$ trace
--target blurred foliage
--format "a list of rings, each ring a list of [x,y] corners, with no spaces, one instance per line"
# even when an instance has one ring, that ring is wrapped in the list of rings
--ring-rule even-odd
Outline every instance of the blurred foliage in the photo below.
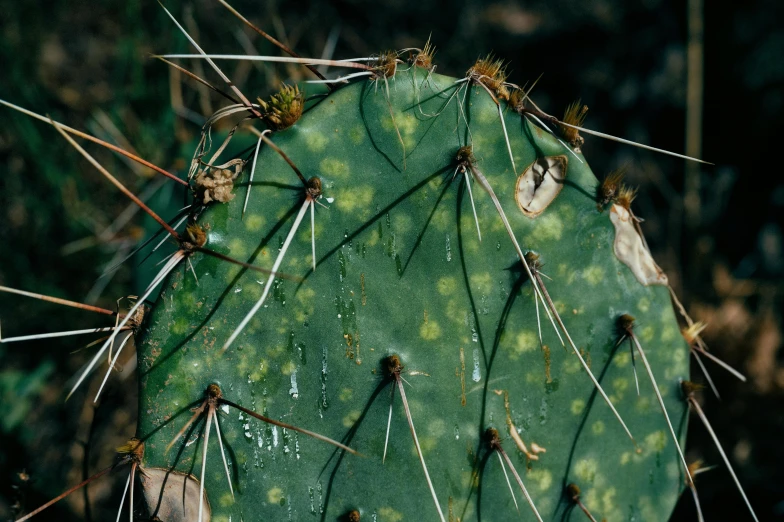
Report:
[[[740,3],[705,2],[704,18],[705,73],[702,156],[717,165],[702,169],[697,216],[685,219],[683,162],[589,137],[583,149],[597,173],[628,165],[628,180],[641,188],[635,206],[652,249],[694,318],[711,323],[704,336],[717,355],[750,375],[745,385],[718,369],[711,370],[725,401],[705,395],[705,407],[762,519],[784,518],[784,450],[779,442],[784,431],[784,357],[782,327],[784,178],[775,155],[784,126],[784,3],[776,0],[756,0]],[[334,56],[349,57],[420,45],[431,35],[439,72],[460,75],[479,56],[491,51],[510,62],[511,82],[529,85],[542,74],[533,95],[539,106],[556,115],[578,96],[590,107],[586,126],[675,151],[683,150],[686,91],[687,2],[648,0],[639,2],[562,0],[488,3],[460,0],[451,3],[349,0],[290,4],[244,0],[233,3],[243,14],[305,55],[321,56],[328,41],[336,37]],[[125,1],[19,2],[0,0],[0,97],[113,141],[126,139],[142,157],[182,174],[190,154],[182,146],[198,133],[200,118],[223,104],[149,57],[149,53],[190,50],[156,2]],[[75,299],[86,299],[99,275],[119,250],[129,248],[144,236],[144,222],[138,216],[111,235],[104,232],[128,204],[48,126],[0,107],[0,242],[0,284]],[[133,433],[136,404],[132,359],[126,363],[128,380],[114,382],[95,409],[82,393],[64,405],[62,389],[87,358],[87,352],[72,353],[80,344],[69,341],[4,346],[0,352],[0,442],[0,518],[8,519],[15,501],[32,507],[111,461],[113,448]],[[210,52],[279,54],[214,1],[165,2]],[[0,318],[5,336],[100,325],[91,314],[8,295],[0,295]],[[724,469],[701,475],[698,484],[708,520],[743,519],[747,514]],[[120,485],[105,480],[90,487],[91,508],[79,494],[38,519],[105,519],[114,515]],[[282,81],[304,79],[301,68],[232,62],[224,69],[250,98],[265,95]],[[141,193],[152,188],[153,176],[90,144],[89,150],[125,183]],[[130,261],[96,297],[107,308],[135,288],[136,261]],[[691,424],[689,457],[719,463],[703,429]],[[183,197],[176,191],[159,194],[156,205],[171,219],[170,200]],[[685,496],[675,519],[694,520],[692,502]],[[219,80],[196,62],[186,65],[214,82]]]

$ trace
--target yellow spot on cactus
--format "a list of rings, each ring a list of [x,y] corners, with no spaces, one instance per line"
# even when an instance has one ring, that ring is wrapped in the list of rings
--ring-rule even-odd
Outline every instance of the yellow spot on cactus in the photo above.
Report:
[[[230,256],[239,259],[243,259],[247,257],[246,246],[245,242],[239,238],[235,238],[229,242]]]
[[[651,399],[647,397],[641,396],[637,398],[635,405],[635,410],[640,413],[648,412],[651,407]]]
[[[398,234],[403,234],[411,230],[413,225],[413,221],[410,215],[401,213],[393,214],[392,221],[392,227],[394,231]]]
[[[428,322],[424,323],[420,326],[420,336],[424,339],[428,341],[432,341],[438,339],[441,335],[441,329],[438,323],[432,319],[429,319]]]
[[[647,326],[639,330],[638,335],[641,341],[648,343],[652,341],[655,333],[655,329],[651,326]],[[645,348],[645,346],[642,347]]]
[[[604,491],[601,498],[602,508],[601,512],[605,513],[609,513],[616,510],[615,497],[617,493],[616,489],[613,487],[607,487]]]
[[[399,512],[390,507],[383,507],[378,510],[379,517],[382,522],[399,522],[403,520],[403,515]]]
[[[351,141],[354,145],[360,145],[364,140],[366,132],[362,126],[354,126],[349,132],[349,137]]]
[[[576,399],[572,401],[570,409],[573,415],[577,415],[581,414],[584,410],[586,404],[584,400],[580,399]]]
[[[524,353],[534,351],[538,345],[538,338],[535,332],[529,330],[525,330],[516,335],[516,343],[514,353],[515,357]]]
[[[342,402],[346,402],[350,401],[353,397],[353,390],[349,388],[342,388],[339,393],[338,399]]]
[[[342,423],[345,428],[351,428],[361,416],[361,410],[351,410],[347,415],[342,418]]]
[[[312,235],[309,218],[305,227],[301,225],[297,237],[298,240],[309,245],[312,240]],[[315,227],[313,228],[314,234],[317,239],[321,237],[322,233],[326,226],[325,219],[319,219],[320,210],[316,210]],[[317,257],[319,253],[318,250],[319,245],[317,241]]]
[[[578,358],[577,358],[572,351],[569,355],[570,358],[565,361],[562,366],[564,373],[572,375],[576,374],[582,371],[582,366]]]
[[[435,437],[425,436],[419,436],[419,440],[421,449],[424,455],[430,452],[438,447],[439,439]],[[413,457],[417,457],[416,449],[413,444],[411,447],[411,453]]]
[[[613,359],[614,365],[618,368],[625,368],[631,364],[631,356],[628,351],[624,351],[620,353],[617,353]]]
[[[489,292],[491,288],[492,284],[492,278],[489,272],[480,273],[472,274],[470,278],[471,287],[475,290],[481,292]]]
[[[669,322],[667,325],[662,327],[661,335],[660,336],[660,340],[665,343],[669,343],[676,339],[679,333],[676,328],[674,328]],[[675,354],[679,353],[681,351],[676,351]]]
[[[221,495],[219,501],[219,505],[222,507],[227,507],[233,504],[234,500],[230,492],[227,491]]]
[[[645,448],[650,451],[657,452],[661,452],[666,446],[668,442],[667,436],[664,430],[658,430],[660,431],[653,432],[649,434],[645,437]]]
[[[628,378],[619,377],[612,380],[612,385],[613,389],[618,395],[623,396],[624,392],[629,388],[630,382]]]
[[[295,370],[296,372],[296,367],[295,363],[291,361],[287,361],[282,365],[281,366],[280,370],[283,375],[290,376]]]
[[[454,212],[451,213],[445,210],[437,210],[434,214],[431,223],[438,231],[445,232],[448,228],[448,227],[454,223]]]
[[[537,218],[537,222],[530,235],[529,244],[534,244],[560,240],[563,232],[564,226],[560,218],[556,213],[551,212],[542,214]]]
[[[248,374],[248,379],[254,382],[262,380],[266,376],[268,372],[268,362],[262,359],[257,368]]]
[[[319,165],[319,170],[324,176],[341,179],[347,177],[349,174],[349,168],[346,163],[336,158],[327,157],[322,160]]]
[[[436,438],[440,438],[446,431],[446,426],[445,422],[441,419],[434,419],[427,425],[427,429],[428,435]]]
[[[446,309],[446,315],[456,323],[461,325],[465,324],[466,313],[466,309],[463,301],[459,301],[455,299],[451,299],[447,302]]]
[[[547,469],[543,469],[534,469],[528,472],[528,478],[533,481],[536,482],[540,491],[543,492],[547,491],[552,485],[553,481],[553,477],[551,471]]]
[[[651,303],[649,299],[644,297],[639,300],[637,304],[637,308],[642,312],[647,312],[650,308]]]
[[[263,215],[257,214],[245,215],[244,222],[246,230],[250,232],[257,232],[261,230],[265,224],[266,219]]]
[[[602,434],[605,430],[605,423],[600,420],[593,423],[591,428],[594,435],[598,435]]]
[[[437,285],[438,292],[442,295],[450,295],[454,293],[457,288],[457,280],[453,277],[443,277],[438,280]]]
[[[183,318],[178,318],[174,323],[171,329],[172,333],[179,335],[186,333],[189,329],[189,323],[187,319]]]
[[[596,286],[603,282],[605,277],[605,273],[602,267],[597,265],[593,265],[583,270],[582,276],[590,285]]]
[[[313,303],[312,302],[316,294],[314,289],[309,287],[305,286],[300,288],[296,295],[298,301],[303,304]]]
[[[347,213],[353,213],[359,210],[363,211],[355,217],[364,221],[364,216],[368,217],[371,211],[370,207],[374,196],[374,190],[371,186],[365,185],[360,186],[350,187],[337,190],[335,196],[335,204],[340,211]]]
[[[328,140],[326,136],[319,132],[308,132],[306,139],[306,145],[308,149],[312,152],[320,153],[324,151],[327,145]]]
[[[267,499],[270,504],[278,504],[283,497],[283,493],[282,489],[278,487],[275,487],[267,491]]]
[[[627,451],[622,453],[620,461],[621,465],[625,465],[629,463],[631,461],[632,457],[632,452]]]
[[[596,478],[596,474],[598,469],[598,462],[594,459],[582,459],[575,464],[575,472],[580,481],[586,484],[592,484]]]

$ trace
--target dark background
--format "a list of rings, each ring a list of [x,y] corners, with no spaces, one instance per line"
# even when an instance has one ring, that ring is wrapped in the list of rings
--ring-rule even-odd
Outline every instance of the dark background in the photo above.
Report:
[[[683,161],[587,136],[584,151],[598,177],[625,165],[629,182],[641,189],[634,205],[654,254],[694,318],[710,324],[704,335],[713,352],[748,375],[745,385],[714,365],[708,366],[724,400],[703,392],[704,405],[761,520],[784,519],[784,353],[782,349],[782,277],[784,270],[782,146],[784,129],[784,3],[779,0],[691,3],[662,0],[544,1],[482,3],[468,0],[444,5],[426,1],[238,2],[232,4],[258,25],[308,56],[320,57],[328,40],[336,42],[335,57],[367,56],[383,50],[420,46],[432,35],[439,73],[461,76],[476,58],[491,51],[509,62],[510,80],[521,85],[543,75],[532,96],[543,109],[557,115],[577,97],[589,106],[587,127],[675,151],[685,151],[687,112],[696,122],[688,132],[698,153],[716,166],[688,167]],[[128,140],[143,158],[182,173],[189,155],[184,145],[198,133],[200,118],[224,104],[148,56],[155,52],[192,52],[156,2],[0,1],[0,97],[113,141]],[[128,203],[51,128],[0,107],[0,284],[78,300],[86,298],[106,262],[144,235],[145,222],[138,215],[114,233],[105,231]],[[64,404],[71,377],[89,358],[90,351],[72,352],[79,342],[71,341],[0,345],[0,519],[10,519],[18,502],[29,510],[112,461],[113,449],[133,434],[137,397],[131,356],[118,379],[112,379],[95,409],[84,390]],[[280,54],[213,0],[165,3],[209,52]],[[100,323],[92,314],[0,293],[0,318],[5,336],[86,327]],[[87,508],[80,492],[40,516],[37,520],[113,520],[124,476],[91,484]],[[725,468],[700,475],[697,483],[707,520],[751,520]],[[301,68],[232,63],[223,68],[248,97],[265,96],[282,81],[304,79]],[[170,184],[157,185],[151,174],[91,145],[87,148],[123,181],[139,192],[159,188],[158,200],[171,199]],[[131,261],[96,295],[98,303],[111,308],[116,298],[138,289],[144,276]],[[722,464],[704,429],[692,418],[688,447],[688,460],[703,459],[706,465]],[[697,73],[689,77],[689,21],[703,24],[704,34],[691,32]],[[690,496],[685,493],[673,520],[696,520]],[[186,65],[217,84],[220,78],[193,62]],[[693,78],[704,78],[702,93]]]

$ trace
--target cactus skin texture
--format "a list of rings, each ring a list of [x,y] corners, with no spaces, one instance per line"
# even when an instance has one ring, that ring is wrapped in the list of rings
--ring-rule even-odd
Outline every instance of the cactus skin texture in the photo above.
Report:
[[[266,424],[234,409],[220,408],[220,423],[235,492],[232,500],[214,430],[210,436],[205,484],[212,520],[347,520],[354,517],[382,522],[438,520],[397,389],[394,399],[387,456],[381,462],[394,380],[387,378],[382,361],[391,354],[400,356],[411,413],[442,512],[448,521],[535,519],[517,487],[513,489],[520,505],[517,512],[500,463],[482,436],[494,427],[544,520],[588,520],[564,493],[568,484],[578,484],[585,504],[599,520],[667,520],[686,483],[684,473],[651,386],[638,363],[641,396],[637,397],[628,346],[618,343],[617,317],[627,312],[636,318],[636,335],[645,348],[674,426],[685,444],[687,408],[679,393],[679,379],[689,379],[689,349],[681,336],[666,285],[643,285],[615,253],[611,211],[596,207],[597,181],[584,159],[501,103],[517,170],[513,172],[496,105],[482,86],[463,84],[455,97],[455,79],[401,66],[386,90],[383,79],[351,82],[310,107],[293,127],[270,136],[307,177],[319,176],[327,208],[315,207],[316,270],[312,271],[310,218],[303,219],[279,271],[302,280],[278,278],[264,305],[226,352],[222,346],[260,296],[267,277],[195,252],[191,259],[199,284],[184,264],[169,277],[138,338],[140,401],[138,436],[147,442],[143,465],[201,475],[203,419],[167,452],[165,448],[191,416],[209,384],[218,383],[225,398],[264,415],[341,441],[363,454],[358,457],[306,436]],[[288,165],[269,146],[262,146],[246,216],[240,219],[249,166],[238,181],[232,202],[209,205],[197,220],[207,231],[207,248],[270,269],[304,199],[303,187]],[[545,348],[540,347],[533,289],[488,193],[471,181],[482,237],[479,241],[465,179],[454,163],[458,147],[471,143],[477,166],[494,189],[523,250],[538,253],[547,289],[573,338],[638,442],[638,452],[590,381],[572,350],[560,343],[541,305],[539,311]],[[565,156],[567,180],[551,204],[534,219],[523,214],[514,197],[519,174],[539,158]],[[509,434],[511,425],[525,443],[547,449],[529,462]]]

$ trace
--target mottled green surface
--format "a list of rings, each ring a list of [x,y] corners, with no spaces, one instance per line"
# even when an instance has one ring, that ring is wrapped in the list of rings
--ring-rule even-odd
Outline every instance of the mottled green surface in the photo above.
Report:
[[[567,155],[567,183],[552,205],[534,221],[524,216],[513,199],[517,174],[512,171],[495,105],[481,88],[464,89],[444,108],[453,88],[437,98],[430,86],[446,90],[454,80],[436,75],[417,90],[410,72],[401,72],[388,84],[396,122],[407,148],[406,169],[402,169],[402,148],[391,119],[383,83],[361,82],[344,87],[307,112],[296,126],[273,137],[307,176],[320,176],[331,205],[316,210],[317,271],[311,272],[309,217],[302,224],[280,270],[305,278],[303,283],[279,279],[267,302],[227,353],[220,348],[261,294],[265,277],[198,254],[192,257],[199,284],[182,268],[167,281],[139,347],[141,378],[140,436],[147,438],[146,466],[173,465],[181,445],[164,455],[166,445],[191,415],[186,408],[198,403],[207,384],[218,382],[226,398],[267,415],[344,441],[366,457],[345,456],[323,442],[266,425],[230,409],[220,418],[237,495],[232,503],[214,431],[209,442],[206,487],[215,520],[335,520],[357,508],[365,521],[438,520],[400,403],[396,396],[386,464],[381,463],[391,386],[382,376],[380,362],[387,354],[399,353],[408,374],[407,396],[434,485],[447,519],[496,521],[534,518],[516,487],[521,514],[517,515],[497,457],[488,458],[480,434],[494,425],[545,520],[584,519],[561,495],[565,483],[577,482],[593,515],[611,520],[666,520],[684,484],[675,449],[647,378],[638,362],[642,396],[636,396],[628,347],[614,352],[617,316],[627,312],[637,317],[637,334],[651,361],[674,424],[685,435],[685,407],[678,394],[678,379],[688,377],[688,349],[680,335],[665,286],[643,287],[613,253],[614,230],[607,212],[598,212],[594,199],[596,180],[590,170],[556,140],[509,111],[504,115],[519,173],[541,155]],[[289,167],[270,148],[262,147],[247,215],[240,219],[245,187],[230,204],[211,206],[199,220],[209,231],[208,247],[269,269],[302,201],[301,185]],[[499,196],[523,249],[538,251],[549,290],[571,334],[641,445],[638,454],[570,350],[563,349],[542,310],[544,341],[550,348],[550,383],[546,382],[545,353],[539,348],[533,293],[488,194],[472,185],[482,232],[479,242],[463,177],[454,177],[454,153],[467,139],[472,141],[478,165]],[[535,442],[547,450],[529,469],[508,434],[502,389],[509,392],[512,419],[525,443]],[[200,475],[201,444],[183,446],[176,468]],[[457,103],[462,102],[471,135]],[[196,441],[201,425],[186,439]]]

